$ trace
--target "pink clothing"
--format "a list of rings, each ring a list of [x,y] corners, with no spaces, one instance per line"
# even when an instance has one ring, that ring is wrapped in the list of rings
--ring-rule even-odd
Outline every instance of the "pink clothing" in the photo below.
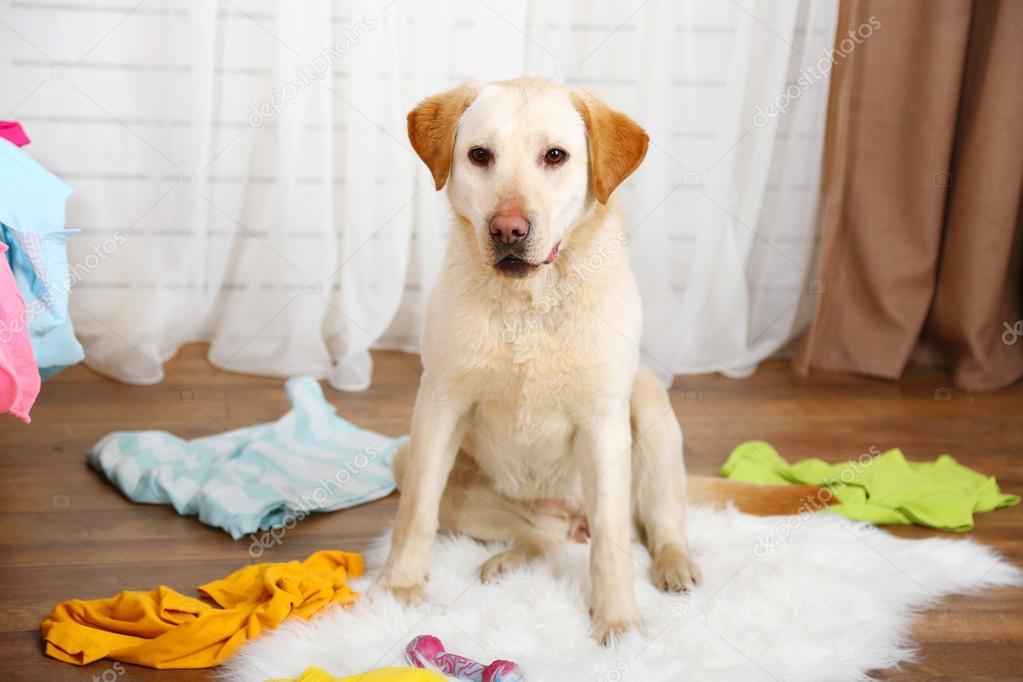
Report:
[[[0,121],[0,138],[4,138],[18,146],[26,146],[30,141],[19,122],[12,121]]]
[[[0,413],[9,412],[26,423],[30,422],[29,412],[40,390],[41,379],[29,338],[28,323],[25,306],[6,257],[7,245],[0,241]]]

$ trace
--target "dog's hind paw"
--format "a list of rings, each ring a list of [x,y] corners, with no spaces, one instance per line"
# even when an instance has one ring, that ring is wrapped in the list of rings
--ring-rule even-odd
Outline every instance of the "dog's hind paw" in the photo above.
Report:
[[[478,576],[481,582],[486,583],[493,582],[499,579],[502,575],[515,570],[523,566],[527,561],[527,557],[520,552],[513,550],[507,550],[494,555],[482,564],[478,570]]]

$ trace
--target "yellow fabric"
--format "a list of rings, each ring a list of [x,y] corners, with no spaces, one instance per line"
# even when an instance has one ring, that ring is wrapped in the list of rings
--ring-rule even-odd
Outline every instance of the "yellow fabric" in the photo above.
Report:
[[[297,678],[293,680],[287,679],[271,680],[267,682],[445,682],[447,678],[436,672],[424,669],[408,668],[384,668],[342,678],[336,678],[325,671],[315,667],[309,667]]]
[[[275,627],[292,614],[307,618],[329,604],[349,605],[359,597],[349,586],[349,579],[364,574],[364,560],[359,554],[337,551],[319,551],[302,561],[253,564],[197,589],[221,608],[162,586],[151,592],[124,591],[112,598],[93,600],[73,600],[59,604],[41,626],[48,656],[81,666],[105,657],[152,668],[205,668],[220,664],[246,642]]]

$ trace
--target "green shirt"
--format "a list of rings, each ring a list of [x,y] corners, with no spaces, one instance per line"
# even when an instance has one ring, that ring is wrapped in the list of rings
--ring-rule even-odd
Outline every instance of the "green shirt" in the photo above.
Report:
[[[864,456],[854,461],[834,465],[813,457],[790,465],[768,442],[747,441],[735,448],[721,469],[721,475],[732,480],[765,484],[803,484],[828,486],[838,502],[829,509],[852,519],[880,524],[915,524],[938,529],[963,532],[973,528],[973,512],[985,512],[1019,503],[1021,497],[1001,492],[994,477],[984,475],[961,465],[949,455],[942,455],[932,462],[908,462],[899,449],[892,449],[876,457]]]

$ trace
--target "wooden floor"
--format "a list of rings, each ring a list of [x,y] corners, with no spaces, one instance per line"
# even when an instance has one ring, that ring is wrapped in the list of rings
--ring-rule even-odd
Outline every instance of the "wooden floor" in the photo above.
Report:
[[[206,363],[202,346],[190,346],[169,363],[167,380],[151,387],[126,386],[100,377],[79,365],[46,382],[29,427],[7,417],[0,419],[0,497],[3,501],[0,534],[0,677],[15,680],[72,680],[115,679],[109,660],[80,669],[44,657],[37,627],[55,603],[67,598],[103,598],[124,589],[149,589],[162,582],[191,595],[195,586],[250,562],[248,545],[163,507],[130,504],[84,463],[83,451],[111,430],[164,429],[188,438],[275,419],[287,409],[281,381],[219,372]],[[1023,386],[992,395],[971,395],[952,389],[945,375],[915,370],[899,384],[835,375],[819,375],[807,381],[794,375],[785,361],[771,361],[748,380],[730,380],[717,375],[677,378],[671,396],[684,428],[689,470],[712,474],[733,446],[746,438],[769,440],[789,459],[816,456],[835,461],[856,457],[872,448],[901,447],[910,459],[932,458],[946,451],[967,465],[997,476],[1005,490],[1023,491]],[[919,618],[915,634],[921,645],[919,663],[880,677],[896,680],[1006,680],[1023,678],[1023,590],[1004,589],[979,596],[953,598]],[[416,356],[379,352],[372,388],[359,394],[325,390],[342,415],[360,425],[393,435],[406,432],[419,370]],[[368,540],[384,529],[395,509],[395,495],[371,505],[306,519],[287,535],[286,543],[265,553],[263,560],[291,560],[325,547],[365,552]],[[981,515],[971,537],[1000,549],[1013,561],[1023,566],[1023,506]],[[123,680],[205,680],[213,677],[205,671],[156,671],[126,666]],[[933,534],[919,528],[902,528],[898,535],[920,537]]]

